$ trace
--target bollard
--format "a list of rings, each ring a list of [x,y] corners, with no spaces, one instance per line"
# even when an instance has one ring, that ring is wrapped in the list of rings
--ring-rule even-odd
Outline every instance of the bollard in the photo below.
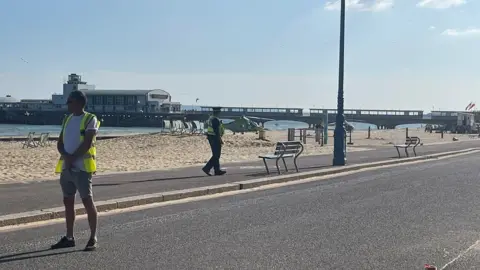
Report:
[[[369,125],[368,130],[368,135],[367,139],[370,139],[371,137],[371,128]]]
[[[323,146],[323,133],[322,129],[321,129],[317,127],[315,130],[315,142],[316,142],[322,146]]]
[[[324,131],[323,137],[323,141],[324,139],[322,146],[325,144],[326,146],[328,143],[328,114],[325,110],[324,112],[324,116],[323,123],[324,128],[323,133]]]
[[[406,138],[408,138],[409,137],[408,128],[407,126],[406,131]]]
[[[304,143],[305,145],[304,138],[304,134],[306,130],[304,129],[299,129],[299,141]]]
[[[444,136],[444,131],[442,129],[441,133],[441,137],[443,140]]]
[[[318,139],[317,140],[318,143],[322,146],[324,145],[323,130],[321,128],[317,128],[316,131],[317,134],[316,135]]]
[[[286,140],[290,141],[294,141],[295,139],[294,137],[295,133],[295,129],[292,128],[288,128],[287,138],[289,138]]]
[[[260,140],[265,140],[266,137],[265,134],[266,133],[264,129],[262,128],[258,131],[259,139]]]
[[[352,130],[349,130],[349,140],[348,145],[353,145],[352,138]]]

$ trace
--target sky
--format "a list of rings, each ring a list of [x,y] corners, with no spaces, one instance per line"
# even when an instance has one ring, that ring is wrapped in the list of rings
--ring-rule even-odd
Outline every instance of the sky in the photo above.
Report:
[[[70,72],[80,74],[84,80],[100,89],[164,89],[172,95],[172,99],[186,105],[206,105],[308,108],[335,108],[338,88],[339,2],[335,0],[141,0],[127,0],[0,0],[0,96],[11,95],[17,98],[50,98],[52,93],[62,93],[62,84]],[[480,55],[476,49],[480,47],[480,0],[347,0],[345,60],[345,107],[353,109],[388,109],[461,110],[470,102],[480,101]]]

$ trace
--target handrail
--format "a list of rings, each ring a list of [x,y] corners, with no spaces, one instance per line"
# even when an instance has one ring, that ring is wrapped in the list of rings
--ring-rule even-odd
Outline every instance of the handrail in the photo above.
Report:
[[[300,156],[300,154],[302,154],[304,150],[304,147],[302,143],[300,141],[299,144],[301,146],[301,150],[296,154],[296,157]]]

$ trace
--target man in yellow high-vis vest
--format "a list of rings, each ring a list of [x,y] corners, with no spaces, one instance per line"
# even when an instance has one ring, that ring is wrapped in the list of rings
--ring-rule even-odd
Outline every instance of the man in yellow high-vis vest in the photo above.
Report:
[[[75,210],[74,208],[76,191],[78,191],[83,203],[88,216],[88,221],[90,226],[91,234],[86,246],[84,250],[89,251],[96,249],[97,245],[97,211],[93,200],[92,187],[92,176],[96,170],[96,163],[95,158],[96,154],[95,139],[100,124],[95,115],[84,111],[87,99],[84,93],[80,91],[74,91],[69,95],[67,103],[70,114],[64,119],[61,132],[58,140],[57,147],[60,157],[56,167],[55,172],[60,174],[60,182],[63,194],[63,200],[65,208],[66,227],[67,231],[65,236],[57,243],[51,246],[52,249],[66,248],[75,246],[75,242],[73,232],[75,217]]]
[[[215,107],[212,109],[213,113],[212,116],[208,119],[207,124],[207,138],[212,152],[212,156],[206,165],[202,169],[206,174],[210,176],[211,174],[210,172],[213,167],[214,171],[214,175],[222,175],[226,173],[226,172],[220,169],[220,162],[221,150],[223,143],[222,137],[224,134],[224,128],[223,124],[218,117],[220,113],[221,109],[220,107]]]

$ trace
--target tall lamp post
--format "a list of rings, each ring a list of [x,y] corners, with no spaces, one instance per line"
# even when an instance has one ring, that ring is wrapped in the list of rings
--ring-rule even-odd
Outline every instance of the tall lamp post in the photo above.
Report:
[[[334,133],[334,151],[333,166],[344,166],[346,163],[345,143],[344,114],[344,60],[345,26],[345,0],[341,0],[340,17],[340,35],[339,58],[339,68],[338,87],[337,108],[336,123]]]

